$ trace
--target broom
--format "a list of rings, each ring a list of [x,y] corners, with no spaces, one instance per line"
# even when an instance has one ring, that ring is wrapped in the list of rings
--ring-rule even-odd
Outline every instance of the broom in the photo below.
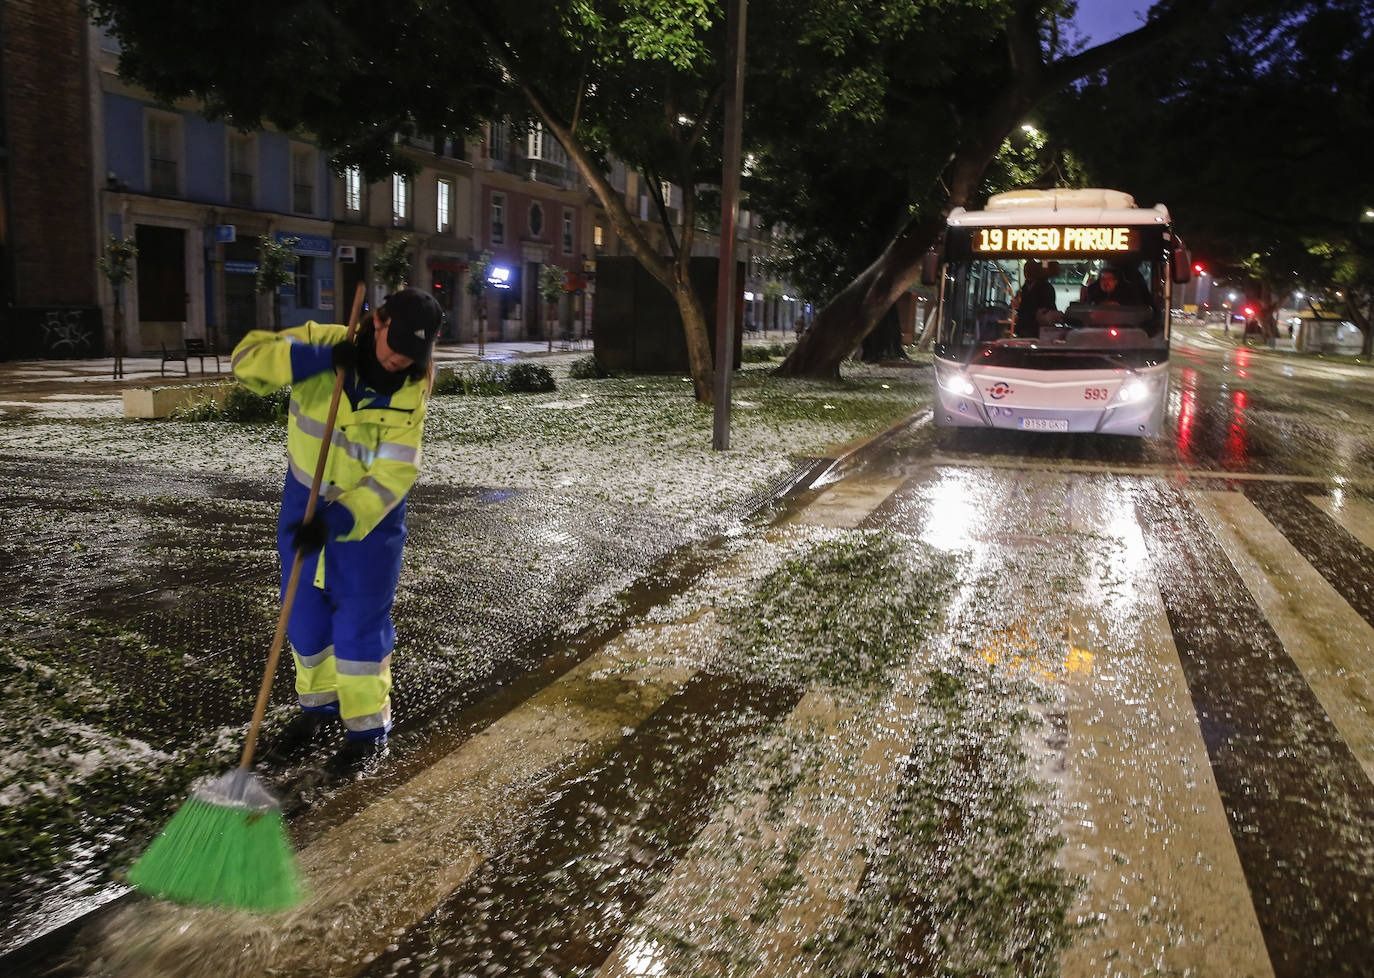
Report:
[[[150,895],[180,903],[218,906],[263,912],[289,909],[301,901],[302,889],[278,802],[251,770],[256,745],[306,554],[297,549],[286,587],[274,635],[239,766],[226,774],[198,782],[190,797],[131,869],[127,878],[136,888]],[[342,391],[344,371],[338,370],[303,522],[308,523],[314,515]],[[366,288],[358,284],[348,323],[348,341],[355,339]]]

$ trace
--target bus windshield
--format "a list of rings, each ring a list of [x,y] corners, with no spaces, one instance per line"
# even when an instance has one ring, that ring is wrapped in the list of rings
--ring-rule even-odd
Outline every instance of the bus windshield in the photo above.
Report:
[[[939,340],[946,353],[965,357],[980,345],[1050,354],[1057,352],[1112,354],[1167,351],[1166,263],[1118,256],[1111,259],[1085,258],[1050,261],[1009,258],[976,258],[947,264]]]

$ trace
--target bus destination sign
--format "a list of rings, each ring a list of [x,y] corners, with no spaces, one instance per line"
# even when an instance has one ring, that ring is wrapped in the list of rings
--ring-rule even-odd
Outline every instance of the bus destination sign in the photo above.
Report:
[[[972,249],[975,254],[991,253],[1006,254],[1084,254],[1130,252],[1139,251],[1141,237],[1139,228],[1127,226],[1002,226],[972,229]]]

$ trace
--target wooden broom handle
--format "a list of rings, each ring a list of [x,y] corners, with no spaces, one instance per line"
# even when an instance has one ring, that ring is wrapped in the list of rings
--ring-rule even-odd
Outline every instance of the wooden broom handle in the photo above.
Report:
[[[239,765],[240,769],[247,770],[251,768],[262,721],[264,717],[273,680],[284,644],[287,624],[294,601],[305,556],[303,550],[297,549],[284,594],[273,639]],[[314,472],[308,500],[302,523],[307,525],[313,518],[326,466],[345,376],[345,369],[339,368],[336,373],[332,396],[324,428],[321,447]],[[360,282],[357,286],[348,322],[346,340],[351,343],[356,336],[365,295],[365,284]]]

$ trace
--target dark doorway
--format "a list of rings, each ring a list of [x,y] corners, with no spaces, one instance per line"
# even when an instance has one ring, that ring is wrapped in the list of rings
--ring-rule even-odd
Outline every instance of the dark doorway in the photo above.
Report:
[[[535,262],[525,262],[524,308],[525,338],[529,340],[540,340],[544,338],[542,326],[543,320],[543,304],[539,289],[539,280],[540,264]]]
[[[452,269],[435,267],[432,272],[431,292],[445,313],[445,324],[439,338],[446,342],[460,342],[460,334],[458,290],[459,275]]]
[[[342,284],[342,288],[336,292],[337,319],[341,322],[346,322],[351,312],[354,296],[358,283],[366,281],[366,273],[369,249],[359,246],[355,250],[356,257],[354,261],[341,261],[339,280]]]
[[[145,225],[137,225],[136,242],[138,248],[137,271],[137,292],[140,323],[185,323],[187,319],[187,286],[185,262],[185,231],[179,228]],[[144,341],[146,346],[151,338],[145,334]]]
[[[250,235],[245,235],[224,246],[225,272],[224,278],[225,300],[225,341],[229,349],[233,349],[248,331],[258,328],[258,302],[255,287],[255,275],[251,269],[257,265],[259,237]]]

